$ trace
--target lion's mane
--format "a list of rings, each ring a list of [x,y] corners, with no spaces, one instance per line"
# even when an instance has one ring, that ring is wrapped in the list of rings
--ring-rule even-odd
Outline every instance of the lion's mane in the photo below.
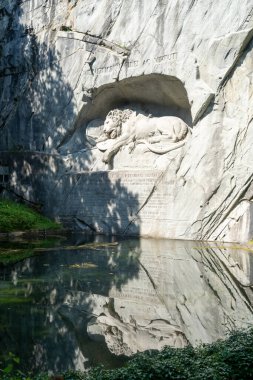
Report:
[[[116,109],[112,110],[107,114],[106,119],[112,119],[115,124],[115,126],[117,130],[117,137],[121,135],[121,130],[122,124],[126,122],[129,118],[135,114],[135,112],[129,109],[125,109],[121,110],[119,109]]]

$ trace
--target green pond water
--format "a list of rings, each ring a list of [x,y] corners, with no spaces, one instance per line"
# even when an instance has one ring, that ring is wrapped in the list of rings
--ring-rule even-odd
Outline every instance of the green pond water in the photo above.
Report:
[[[32,242],[0,242],[0,256],[9,249],[17,253],[20,249],[32,251],[34,256],[27,258],[21,257],[18,263],[0,267],[0,358],[2,369],[6,364],[5,357],[10,351],[20,358],[20,368],[25,371],[58,373],[71,369],[84,370],[102,363],[108,368],[120,366],[134,353],[150,349],[160,349],[164,346],[183,347],[188,344],[196,345],[211,342],[225,337],[229,331],[253,326],[253,253],[250,248],[233,244],[175,241],[156,239],[134,239],[120,240],[116,238],[77,236]]]

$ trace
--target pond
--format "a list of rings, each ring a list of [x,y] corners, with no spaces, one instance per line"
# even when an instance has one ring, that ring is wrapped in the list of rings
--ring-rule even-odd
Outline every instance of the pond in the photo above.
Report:
[[[253,252],[249,248],[234,244],[163,240],[159,239],[132,239],[120,240],[98,236],[88,237],[82,235],[41,242],[17,242],[8,243],[8,247],[33,246],[34,256],[0,269],[0,358],[10,351],[20,358],[21,369],[35,372],[48,371],[57,373],[70,369],[78,369],[83,370],[102,363],[108,368],[121,366],[133,353],[150,349],[160,349],[164,346],[183,347],[188,344],[196,345],[215,341],[220,338],[225,338],[227,333],[234,329],[246,328],[253,323]],[[0,248],[6,249],[6,243],[2,242]]]

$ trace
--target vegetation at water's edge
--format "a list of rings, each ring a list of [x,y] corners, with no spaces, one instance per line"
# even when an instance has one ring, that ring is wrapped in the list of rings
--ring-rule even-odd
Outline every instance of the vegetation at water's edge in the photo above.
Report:
[[[32,209],[24,205],[20,204],[7,200],[0,199],[0,233],[3,232],[24,231],[31,230],[44,230],[55,229],[59,228],[59,224],[56,223],[41,215]]]
[[[50,238],[37,240],[33,240],[25,241],[27,240],[11,241],[7,241],[1,242],[0,255],[0,267],[5,267],[3,266],[11,265],[30,257],[35,255],[39,255],[42,252],[47,251],[48,247],[52,248],[52,246],[59,244],[59,238],[52,237]]]
[[[155,380],[204,380],[253,380],[253,329],[242,332],[233,332],[226,341],[219,341],[212,344],[199,347],[195,349],[189,346],[182,349],[178,349],[167,347],[160,352],[152,351],[135,355],[133,359],[129,361],[125,367],[118,369],[110,370],[106,370],[102,368],[96,368],[87,373],[75,372],[69,372],[58,378],[66,380],[146,380],[150,379]],[[21,375],[20,373],[16,375],[10,373],[10,365],[5,373],[2,372],[2,379],[9,380],[19,380],[23,379],[44,380],[53,379],[54,377],[43,375],[39,375],[27,377]]]
[[[1,247],[0,252],[0,267],[3,267],[9,265],[14,264],[27,258],[33,256],[34,252],[33,250],[29,249],[25,250],[27,249],[20,250],[22,249],[17,250],[13,249],[2,249]]]

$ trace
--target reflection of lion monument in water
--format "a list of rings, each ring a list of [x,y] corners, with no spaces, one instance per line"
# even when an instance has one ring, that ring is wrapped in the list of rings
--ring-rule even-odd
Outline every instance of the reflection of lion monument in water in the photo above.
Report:
[[[102,134],[97,141],[97,146],[99,150],[104,151],[103,162],[108,163],[115,154],[124,146],[128,145],[131,152],[137,144],[145,144],[149,151],[158,154],[164,154],[181,147],[185,144],[185,138],[190,130],[188,126],[184,121],[177,117],[171,116],[157,117],[153,117],[142,114],[138,114],[134,111],[128,109],[122,110],[116,109],[109,112],[105,120]],[[159,143],[159,147],[154,145]]]

